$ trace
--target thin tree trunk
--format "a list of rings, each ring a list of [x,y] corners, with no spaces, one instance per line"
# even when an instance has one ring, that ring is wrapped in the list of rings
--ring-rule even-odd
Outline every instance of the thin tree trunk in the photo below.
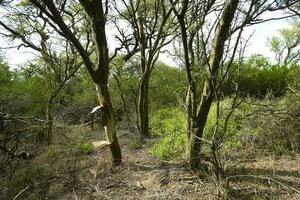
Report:
[[[46,113],[44,125],[44,129],[45,131],[43,135],[44,137],[41,139],[43,140],[45,139],[46,140],[48,145],[51,143],[52,139],[53,120],[52,112],[53,104],[53,98],[51,97],[48,102],[47,108],[46,109]]]
[[[131,126],[131,121],[129,113],[130,111],[131,110],[127,109],[127,107],[125,95],[122,89],[122,82],[124,81],[120,81],[121,77],[120,80],[117,75],[113,75],[117,83],[118,88],[121,100],[122,100],[123,107],[126,117],[126,119],[128,123],[128,130]]]
[[[98,98],[99,104],[101,108],[101,113],[103,118],[102,120],[102,124],[104,128],[105,134],[107,141],[111,143],[110,148],[112,155],[114,165],[120,165],[122,161],[121,149],[120,148],[116,134],[115,124],[114,119],[113,112],[113,108],[111,102],[110,96],[108,91],[107,84],[103,84],[99,83],[100,84],[96,84]]]
[[[186,145],[186,158],[189,158],[190,154],[190,146],[191,134],[193,131],[193,127],[195,127],[196,111],[196,92],[194,82],[191,82],[191,83],[187,90],[186,99],[186,140],[187,138]]]
[[[191,101],[191,97],[190,92],[191,94],[190,86],[187,90],[186,99],[185,106],[186,104],[186,158],[190,158],[189,157],[190,154],[189,149],[191,133],[192,121],[192,116]]]

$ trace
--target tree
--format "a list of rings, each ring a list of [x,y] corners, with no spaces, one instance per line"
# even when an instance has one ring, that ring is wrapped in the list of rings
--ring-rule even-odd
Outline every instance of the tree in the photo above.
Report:
[[[300,17],[300,4],[298,0],[282,0],[282,2],[280,3],[286,4],[288,9],[292,12],[290,13],[292,13],[297,16]]]
[[[92,32],[95,49],[95,61],[89,53],[88,48],[90,46],[84,46],[87,42],[77,37],[76,32],[69,27],[66,17],[69,13],[67,9],[69,8],[67,1],[40,0],[29,0],[34,6],[40,10],[41,16],[47,18],[60,35],[64,37],[72,44],[79,54],[91,77],[96,85],[99,104],[101,112],[103,117],[102,122],[107,140],[110,144],[110,148],[114,164],[117,165],[121,164],[122,160],[121,150],[117,138],[113,113],[113,109],[107,84],[109,76],[109,65],[110,61],[105,28],[106,26],[108,9],[107,2],[95,0],[80,0],[79,4],[84,9],[85,13],[88,17],[88,22]],[[89,41],[89,33],[85,33],[85,38]]]
[[[232,22],[234,18],[235,12],[237,9],[239,1],[233,1],[226,1],[224,8],[223,13],[219,21],[218,28],[216,31],[214,39],[212,45],[212,51],[210,54],[209,60],[207,64],[210,72],[210,76],[206,80],[203,89],[199,106],[197,110],[196,117],[196,123],[193,132],[191,133],[190,150],[190,154],[189,163],[192,168],[199,166],[199,160],[200,144],[206,122],[207,118],[213,99],[215,95],[215,86],[217,85],[216,78],[219,70],[221,66],[220,64],[222,60],[224,49],[225,42],[230,31],[230,27]]]
[[[300,52],[299,48],[300,44],[300,21],[296,19],[293,23],[291,28],[284,28],[279,30],[280,36],[276,36],[272,37],[269,41],[269,45],[271,50],[275,55],[276,60],[279,65],[284,65],[289,66],[294,63],[298,63],[300,60]]]
[[[20,41],[17,47],[18,49],[24,47],[29,48],[38,53],[40,65],[39,74],[47,80],[48,89],[49,87],[47,98],[48,98],[45,113],[45,122],[44,126],[45,132],[44,136],[48,143],[50,143],[52,138],[53,118],[53,113],[52,115],[55,100],[65,85],[76,73],[82,64],[82,62],[78,60],[78,56],[75,50],[66,39],[62,37],[57,37],[60,39],[54,39],[49,37],[53,29],[47,19],[40,16],[38,21],[35,16],[39,16],[39,10],[35,8],[26,1],[18,3],[9,15],[3,16],[4,20],[0,21],[0,25],[7,33],[4,37],[16,42]],[[76,20],[72,19],[71,27],[74,28],[76,24]],[[78,12],[78,9],[72,8],[74,12]],[[60,49],[57,48],[57,43],[60,43]]]
[[[187,119],[187,154],[191,168],[199,167],[200,163],[200,148],[202,140],[203,132],[211,105],[214,99],[218,99],[218,92],[234,59],[244,27],[247,26],[268,21],[268,19],[261,19],[261,14],[268,10],[271,11],[282,9],[287,5],[282,5],[278,6],[275,1],[256,1],[256,0],[244,2],[239,7],[240,12],[234,14],[240,1],[226,1],[225,4],[212,0],[206,1],[195,1],[191,2],[187,1],[182,2],[173,7],[173,11],[177,17],[181,32],[180,38],[183,48],[183,59],[186,71],[187,83],[188,83],[186,99]],[[202,86],[197,85],[199,77],[204,77],[205,82],[202,88],[202,94],[200,96],[198,91]],[[213,13],[217,14],[215,18],[208,17]],[[224,67],[225,60],[228,64]],[[220,6],[223,6],[221,11]],[[175,1],[169,0],[173,3]]]
[[[122,2],[125,7],[125,11],[117,10],[123,20],[125,20],[132,28],[132,32],[131,37],[135,39],[136,45],[140,52],[140,71],[141,77],[139,83],[138,95],[137,110],[138,127],[142,141],[146,138],[150,137],[149,126],[149,81],[154,67],[160,53],[161,49],[172,41],[170,37],[172,21],[171,19],[172,9],[165,1],[159,0],[150,1],[130,0],[126,1],[122,0]],[[119,29],[120,34],[123,31]]]

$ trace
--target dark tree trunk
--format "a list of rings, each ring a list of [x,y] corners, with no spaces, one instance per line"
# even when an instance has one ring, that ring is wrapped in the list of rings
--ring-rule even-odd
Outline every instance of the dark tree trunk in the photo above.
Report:
[[[145,139],[150,137],[151,135],[149,131],[149,120],[148,116],[149,112],[148,110],[149,108],[148,104],[149,98],[148,100],[149,81],[149,76],[145,76],[145,77],[141,79],[140,86],[139,85],[138,108],[138,126],[140,134],[141,140],[142,141],[146,140]]]

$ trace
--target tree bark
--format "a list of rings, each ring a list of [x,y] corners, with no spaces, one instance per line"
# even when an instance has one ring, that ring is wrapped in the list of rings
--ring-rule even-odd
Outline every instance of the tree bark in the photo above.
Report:
[[[187,138],[186,145],[186,158],[189,158],[190,156],[190,151],[191,135],[193,131],[193,127],[195,127],[196,111],[196,89],[195,89],[196,87],[193,81],[189,84],[187,91],[186,100],[186,140]]]
[[[98,83],[97,85],[96,83],[97,93],[98,99],[100,107],[102,119],[102,124],[104,128],[106,139],[107,141],[111,143],[110,148],[110,152],[111,150],[114,165],[120,165],[122,161],[121,148],[120,148],[116,134],[115,124],[113,114],[113,109],[108,90],[107,85],[104,83]]]
[[[189,152],[189,164],[191,168],[199,168],[200,166],[200,159],[201,141],[209,112],[214,97],[212,93],[211,94],[211,89],[209,85],[210,80],[206,80],[204,85],[203,92],[201,96],[201,99],[197,113],[196,119],[194,121],[193,127],[191,128]]]
[[[149,120],[148,115],[149,113],[148,108],[149,110],[148,104],[149,98],[148,100],[149,82],[150,76],[146,75],[141,79],[139,88],[138,105],[138,126],[140,134],[141,140],[142,141],[146,140],[145,139],[150,137],[151,135],[149,131]]]

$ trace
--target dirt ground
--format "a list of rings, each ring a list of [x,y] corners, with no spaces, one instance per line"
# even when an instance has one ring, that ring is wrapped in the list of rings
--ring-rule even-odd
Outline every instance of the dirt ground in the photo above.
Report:
[[[296,200],[300,199],[300,154],[295,154],[278,157],[267,155],[244,154],[235,159],[229,159],[226,166],[226,179],[218,183],[211,170],[193,171],[189,170],[185,161],[161,161],[152,157],[149,150],[155,139],[151,140],[146,144],[136,149],[132,148],[132,141],[136,140],[136,135],[127,131],[119,131],[119,138],[123,153],[123,165],[113,168],[109,159],[109,149],[99,149],[91,154],[73,153],[66,148],[66,143],[61,143],[62,138],[58,140],[46,150],[29,160],[21,161],[18,166],[22,179],[22,184],[4,178],[0,186],[0,199],[10,199],[24,189],[17,199],[25,199],[98,200],[114,199],[118,200],[165,199],[175,200],[190,199],[268,199],[281,199]],[[85,139],[91,142],[99,138],[98,131],[89,131]],[[24,178],[22,173],[32,173],[29,178]],[[32,172],[37,166],[40,170]],[[8,194],[14,192],[14,195]]]

